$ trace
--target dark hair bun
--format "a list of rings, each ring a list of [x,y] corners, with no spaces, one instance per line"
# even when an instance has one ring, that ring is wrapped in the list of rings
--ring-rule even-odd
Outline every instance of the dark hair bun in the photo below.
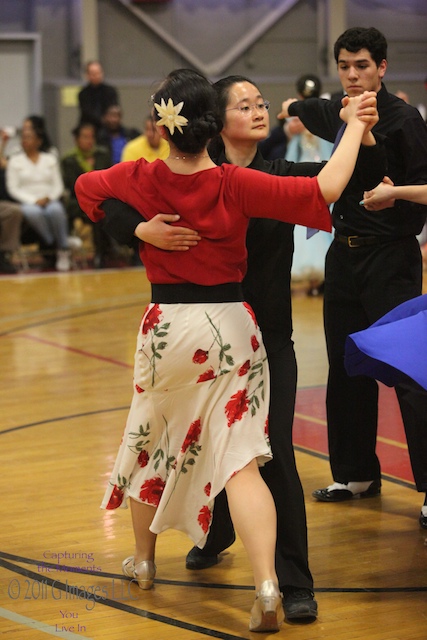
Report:
[[[195,140],[203,142],[216,136],[220,131],[222,127],[222,123],[218,117],[214,112],[206,112],[205,114],[189,123],[188,128],[188,134],[194,136]]]

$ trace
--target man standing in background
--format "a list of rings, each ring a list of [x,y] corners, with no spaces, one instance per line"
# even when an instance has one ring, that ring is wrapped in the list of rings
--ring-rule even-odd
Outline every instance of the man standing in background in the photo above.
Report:
[[[98,128],[101,126],[102,118],[107,110],[111,105],[119,104],[119,99],[117,91],[114,87],[109,85],[104,82],[104,71],[99,61],[89,61],[86,66],[86,75],[87,83],[79,93],[78,97],[80,112],[80,122],[86,122],[94,124]]]

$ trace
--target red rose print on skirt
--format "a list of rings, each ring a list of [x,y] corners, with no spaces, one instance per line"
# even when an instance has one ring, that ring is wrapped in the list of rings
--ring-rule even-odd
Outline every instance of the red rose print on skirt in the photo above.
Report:
[[[209,354],[209,352],[201,349],[198,349],[194,354],[192,359],[193,363],[197,364],[201,364],[205,362],[208,358]]]
[[[110,510],[118,508],[122,503],[124,498],[124,491],[115,485],[114,486],[109,501],[106,507],[106,509]]]
[[[201,423],[200,419],[198,419],[192,423],[189,428],[187,433],[183,444],[181,448],[181,453],[185,453],[190,446],[198,441],[201,433]]]
[[[139,454],[138,459],[138,464],[141,466],[139,467],[144,467],[148,464],[149,458],[148,452],[146,450],[142,450]]]
[[[254,334],[251,338],[251,344],[254,352],[257,351],[257,350],[259,347],[260,346],[256,336]]]
[[[144,393],[144,389],[142,389],[139,385],[135,383],[135,388],[138,394],[139,393]]]
[[[248,360],[239,368],[238,372],[238,376],[242,376],[246,375],[246,374],[250,368],[250,361]]]
[[[147,334],[149,330],[153,329],[159,322],[161,318],[161,311],[159,305],[155,304],[148,312],[144,319],[142,330],[143,335]]]
[[[198,518],[198,522],[200,525],[204,533],[207,533],[211,520],[212,515],[210,510],[207,506],[203,506],[199,513]]]
[[[153,505],[158,507],[163,491],[164,491],[165,483],[161,477],[158,476],[145,481],[141,488],[139,496],[142,501]]]
[[[258,325],[255,314],[252,308],[247,302],[243,302],[243,304],[246,309],[252,318],[254,323],[257,328],[258,326]]]
[[[242,389],[244,390],[240,390],[233,395],[228,402],[225,408],[225,412],[228,420],[228,428],[235,422],[241,419],[248,409],[249,401],[247,395],[247,389]]]
[[[200,375],[197,381],[197,383],[198,383],[210,380],[214,380],[216,377],[215,373],[212,367],[210,367],[210,368]]]
[[[209,498],[211,491],[211,483],[208,483],[204,488],[205,495],[206,494]]]

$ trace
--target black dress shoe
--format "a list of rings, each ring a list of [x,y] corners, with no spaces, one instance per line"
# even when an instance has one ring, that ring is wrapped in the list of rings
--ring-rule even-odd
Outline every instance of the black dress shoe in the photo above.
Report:
[[[220,559],[219,554],[234,543],[235,539],[234,531],[226,546],[216,553],[211,549],[207,548],[201,549],[195,545],[188,553],[186,559],[186,568],[190,570],[200,570],[209,568],[219,563]]]
[[[281,590],[283,594],[283,606],[285,613],[286,619],[296,622],[300,621],[306,623],[313,622],[317,619],[318,611],[318,606],[313,593],[309,588],[287,587],[279,590]]]
[[[422,512],[420,514],[419,521],[420,525],[423,529],[427,529],[427,517],[425,514],[424,516]]]
[[[191,549],[187,555],[186,560],[186,568],[190,570],[197,570],[206,569],[215,565],[219,563],[219,558],[218,554],[210,555],[203,555],[202,552],[204,551],[196,546]]]
[[[312,496],[319,501],[328,502],[340,502],[354,499],[374,497],[380,495],[381,491],[381,480],[374,480],[366,491],[354,494],[350,490],[344,489],[336,489],[330,490],[327,488],[316,490],[312,492]]]

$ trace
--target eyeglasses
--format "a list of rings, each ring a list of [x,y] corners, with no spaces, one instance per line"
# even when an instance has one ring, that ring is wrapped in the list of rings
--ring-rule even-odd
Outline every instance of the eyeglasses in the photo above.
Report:
[[[249,105],[239,106],[227,109],[224,111],[237,110],[244,116],[249,116],[255,108],[260,113],[264,113],[269,110],[270,106],[270,102],[266,100],[261,102]]]

